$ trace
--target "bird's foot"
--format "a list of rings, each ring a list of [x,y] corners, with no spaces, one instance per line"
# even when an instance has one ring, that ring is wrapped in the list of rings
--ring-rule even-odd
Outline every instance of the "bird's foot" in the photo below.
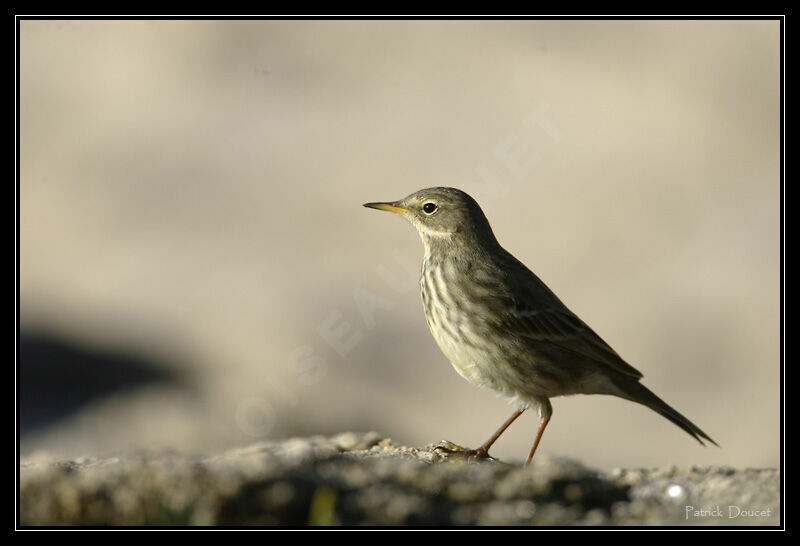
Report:
[[[433,448],[433,451],[437,451],[445,453],[452,456],[463,457],[468,459],[489,460],[495,461],[496,459],[488,454],[488,450],[482,447],[475,449],[469,449],[445,440],[441,442]]]

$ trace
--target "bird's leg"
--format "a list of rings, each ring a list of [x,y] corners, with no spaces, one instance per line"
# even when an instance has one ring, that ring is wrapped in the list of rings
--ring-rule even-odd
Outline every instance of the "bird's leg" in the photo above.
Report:
[[[490,448],[505,431],[525,410],[524,406],[523,408],[517,409],[489,439],[475,451],[482,453],[486,456],[488,456],[488,452]]]
[[[530,464],[533,457],[538,446],[544,431],[550,419],[550,415],[545,415],[540,420],[540,425],[536,437],[529,455],[524,465],[527,466]]]
[[[455,449],[443,446],[438,446],[434,448],[451,454],[456,454],[484,459],[487,458],[492,458],[488,453],[489,449],[509,426],[524,412],[526,408],[522,408],[516,410],[486,442],[476,449]]]

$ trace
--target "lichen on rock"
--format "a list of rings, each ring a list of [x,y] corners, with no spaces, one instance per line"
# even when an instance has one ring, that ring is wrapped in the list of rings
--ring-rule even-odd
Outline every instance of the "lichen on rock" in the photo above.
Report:
[[[22,461],[20,468],[20,524],[26,526],[45,525],[447,525],[465,526],[478,525],[779,525],[779,476],[776,469],[735,469],[723,467],[681,469],[619,470],[604,475],[572,460],[538,455],[531,468],[494,461],[472,461],[444,453],[432,445],[421,448],[401,446],[378,434],[349,432],[330,437],[294,438],[278,442],[263,442],[208,457],[171,452],[142,453],[110,458],[86,458],[70,461]]]

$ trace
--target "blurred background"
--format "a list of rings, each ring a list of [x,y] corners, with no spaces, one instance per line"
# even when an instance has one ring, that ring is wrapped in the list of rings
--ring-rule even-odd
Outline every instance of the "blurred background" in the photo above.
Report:
[[[540,451],[573,457],[597,468],[691,465],[777,466],[779,462],[779,23],[775,21],[359,21],[86,21],[22,21],[20,41],[20,446],[23,457],[101,455],[141,448],[212,452],[265,439],[371,429],[413,446],[447,439],[473,448],[483,442],[512,411],[505,401],[460,379],[427,331],[417,286],[423,249],[413,228],[398,217],[361,208],[363,202],[398,199],[425,186],[448,185],[466,190],[482,205],[502,245],[534,270],[567,304],[645,376],[644,383],[704,429],[723,447],[704,448],[656,413],[626,401],[600,396],[559,397]],[[493,455],[519,461],[527,455],[538,421],[526,414],[496,444]]]

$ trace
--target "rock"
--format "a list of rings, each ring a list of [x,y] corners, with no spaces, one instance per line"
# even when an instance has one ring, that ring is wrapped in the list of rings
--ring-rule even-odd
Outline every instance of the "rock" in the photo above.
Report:
[[[208,457],[169,452],[135,454],[111,458],[86,458],[70,461],[23,461],[20,466],[20,523],[25,526],[44,525],[550,525],[779,525],[779,477],[777,469],[680,468],[621,470],[604,475],[568,459],[538,455],[531,469],[495,461],[476,461],[437,450],[435,445],[419,448],[400,446],[375,433],[347,433],[331,437],[294,438],[280,442],[263,442]]]

